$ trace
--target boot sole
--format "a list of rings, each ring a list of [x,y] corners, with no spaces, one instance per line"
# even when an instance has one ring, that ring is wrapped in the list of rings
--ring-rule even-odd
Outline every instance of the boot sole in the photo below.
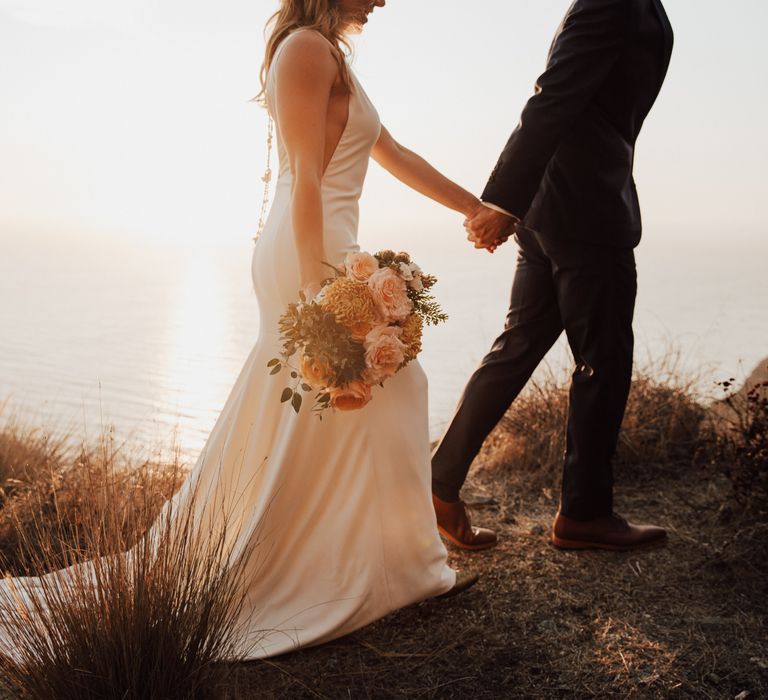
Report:
[[[665,537],[633,545],[616,545],[607,543],[562,539],[552,534],[551,543],[555,548],[563,550],[583,550],[600,549],[610,551],[617,551],[622,552],[647,549],[651,549],[663,546],[667,543],[667,538]]]
[[[469,551],[479,551],[489,549],[495,547],[498,541],[487,544],[479,545],[468,545],[460,541],[443,528],[438,525],[438,529],[442,537],[458,548]]]
[[[457,578],[456,584],[450,589],[444,593],[433,597],[434,600],[442,600],[456,596],[472,588],[479,580],[479,575],[474,574],[461,581]]]

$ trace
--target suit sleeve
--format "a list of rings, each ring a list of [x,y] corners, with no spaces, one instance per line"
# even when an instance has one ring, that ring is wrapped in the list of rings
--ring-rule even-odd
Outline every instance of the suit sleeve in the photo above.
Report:
[[[482,199],[523,218],[531,206],[547,167],[561,140],[575,119],[582,113],[613,67],[626,43],[630,25],[631,0],[576,0],[569,10],[552,45],[546,70],[537,81],[534,95],[525,106],[518,125],[506,144],[482,195]]]

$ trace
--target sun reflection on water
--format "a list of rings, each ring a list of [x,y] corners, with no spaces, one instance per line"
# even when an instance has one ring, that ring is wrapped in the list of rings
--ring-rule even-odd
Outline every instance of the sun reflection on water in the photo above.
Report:
[[[169,314],[167,342],[163,343],[165,355],[161,363],[158,414],[154,417],[158,422],[178,425],[178,441],[186,450],[196,450],[202,447],[236,377],[240,349],[234,341],[232,332],[233,318],[231,292],[221,265],[204,256],[194,256],[184,261]]]

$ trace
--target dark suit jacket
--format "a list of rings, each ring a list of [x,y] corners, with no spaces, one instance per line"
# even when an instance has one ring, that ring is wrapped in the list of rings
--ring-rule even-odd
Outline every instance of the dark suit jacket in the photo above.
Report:
[[[523,219],[524,224],[547,237],[568,238],[621,247],[635,247],[641,238],[641,221],[639,205],[632,173],[636,139],[663,83],[672,52],[673,37],[672,28],[660,0],[574,0],[552,44],[545,72],[538,78],[535,94],[528,102],[486,186],[482,199],[501,207]]]

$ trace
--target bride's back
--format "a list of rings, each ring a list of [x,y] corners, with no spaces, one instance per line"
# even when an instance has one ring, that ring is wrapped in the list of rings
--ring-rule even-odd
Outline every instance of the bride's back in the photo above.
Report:
[[[379,137],[381,126],[378,114],[350,68],[350,91],[330,97],[327,117],[325,166],[321,186],[323,213],[325,262],[339,266],[349,251],[356,250],[359,215],[358,203],[367,171],[371,151]],[[281,74],[292,67],[284,63],[291,60],[298,42],[322,40],[332,46],[320,33],[309,29],[297,29],[284,38],[276,48],[265,79],[265,95],[267,108],[275,124],[276,145],[279,157],[279,172],[274,199],[262,234],[257,245],[253,268],[254,286],[259,297],[263,320],[276,321],[286,304],[297,300],[300,285],[291,214],[291,198],[293,183],[290,154],[282,137],[282,130],[291,126],[281,122],[280,100],[284,98],[279,89]]]

